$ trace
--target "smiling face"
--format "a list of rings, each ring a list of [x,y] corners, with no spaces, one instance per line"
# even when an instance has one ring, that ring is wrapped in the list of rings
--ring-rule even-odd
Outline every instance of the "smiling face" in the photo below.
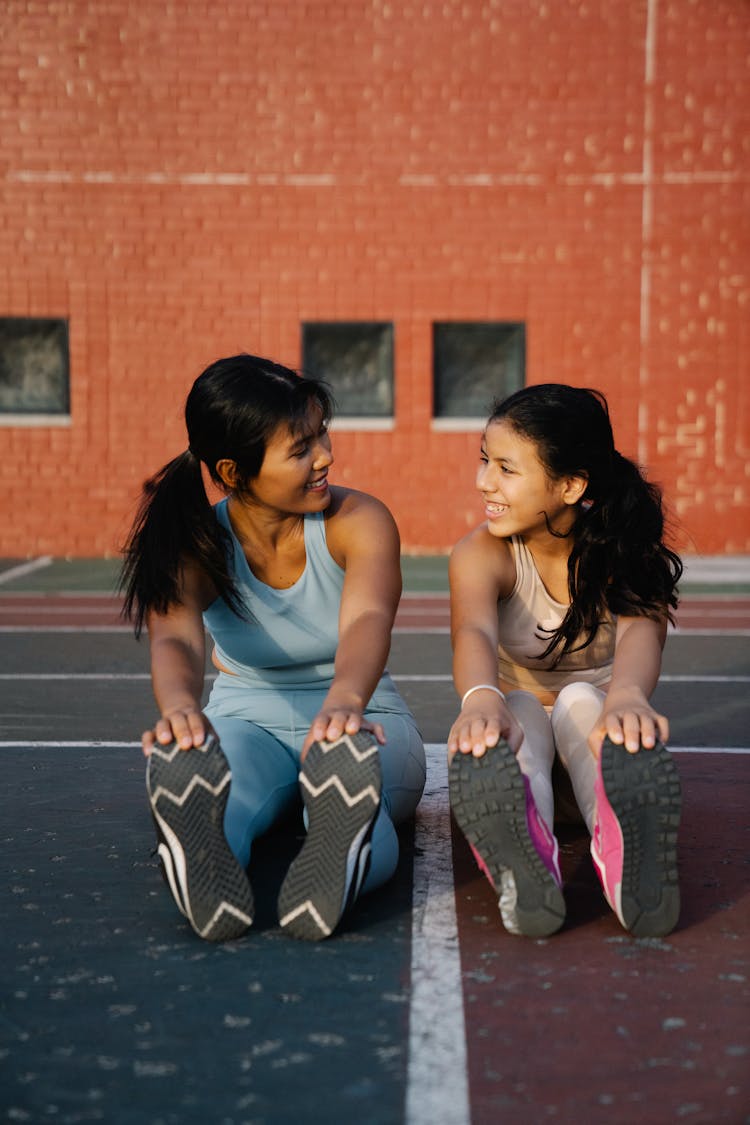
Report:
[[[328,470],[333,463],[330,436],[319,405],[312,402],[302,423],[293,428],[287,423],[281,423],[269,438],[260,470],[257,476],[242,484],[237,477],[236,463],[232,461],[218,462],[217,471],[228,488],[236,493],[238,501],[251,507],[263,507],[278,513],[300,515],[325,510],[330,503],[331,497],[327,479]]]
[[[527,539],[549,536],[548,523],[558,534],[567,532],[575,517],[573,506],[585,490],[585,479],[578,477],[551,479],[540,459],[534,442],[525,438],[505,420],[489,422],[484,435],[476,481],[477,488],[483,497],[488,528],[491,534],[501,538],[519,535]]]

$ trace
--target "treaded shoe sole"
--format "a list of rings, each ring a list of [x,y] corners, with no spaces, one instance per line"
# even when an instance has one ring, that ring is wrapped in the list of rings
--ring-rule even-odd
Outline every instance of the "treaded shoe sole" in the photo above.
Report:
[[[529,834],[526,807],[526,790],[522,773],[515,756],[506,743],[501,741],[480,757],[459,753],[454,755],[449,768],[450,803],[456,822],[466,838],[482,859],[487,874],[500,896],[500,911],[506,930],[532,937],[544,937],[556,932],[565,920],[565,903],[561,889],[540,856]]]
[[[681,789],[678,772],[672,756],[659,741],[653,749],[642,749],[634,754],[605,738],[601,753],[601,776],[607,798],[619,822],[623,840],[623,865],[621,889],[621,923],[637,937],[664,936],[676,926],[680,910],[680,898],[677,863],[677,840],[681,811]]]
[[[231,851],[224,835],[223,824],[232,773],[217,740],[211,735],[202,746],[185,751],[174,744],[154,747],[147,763],[147,789],[159,840],[158,849],[165,877],[178,907],[199,936],[209,941],[223,941],[238,937],[252,924],[254,907],[252,892],[246,873]]]
[[[374,738],[365,732],[344,736],[333,742],[314,742],[305,757],[300,776],[300,788],[308,816],[308,830],[300,851],[290,866],[279,894],[278,913],[281,926],[294,937],[305,940],[320,940],[331,935],[345,911],[355,899],[369,865],[370,838],[380,804],[381,776],[378,748]]]

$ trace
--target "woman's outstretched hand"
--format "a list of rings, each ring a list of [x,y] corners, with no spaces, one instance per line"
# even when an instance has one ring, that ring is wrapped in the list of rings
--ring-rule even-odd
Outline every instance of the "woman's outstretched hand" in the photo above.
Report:
[[[154,729],[143,732],[141,741],[144,755],[148,757],[156,744],[165,746],[176,741],[181,749],[188,750],[202,745],[210,733],[215,733],[210,723],[203,713],[197,710],[185,710],[172,712],[161,717],[157,722]]]
[[[384,730],[380,723],[372,723],[365,719],[360,711],[348,708],[324,707],[313,720],[301,750],[301,760],[303,760],[311,744],[316,741],[333,741],[345,734],[353,735],[361,731],[372,733],[379,744],[383,745],[386,741]]]

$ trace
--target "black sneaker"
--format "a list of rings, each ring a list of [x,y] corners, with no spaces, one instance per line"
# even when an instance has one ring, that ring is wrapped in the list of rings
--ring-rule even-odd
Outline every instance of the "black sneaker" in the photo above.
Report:
[[[344,913],[355,900],[369,867],[370,843],[373,827],[380,806],[381,776],[377,743],[369,733],[361,732],[344,736],[333,742],[314,742],[305,757],[300,776],[301,793],[308,815],[308,831],[300,852],[290,866],[279,895],[278,912],[281,926],[294,937],[306,940],[319,940],[330,936]]]
[[[449,769],[450,804],[455,820],[469,843],[478,865],[499,895],[498,907],[507,932],[534,937],[549,936],[561,927],[566,917],[557,840],[538,813],[527,778],[523,775],[515,755],[502,739],[479,757],[458,752],[453,756]]]
[[[155,745],[147,763],[147,788],[158,837],[157,851],[161,859],[163,872],[178,907],[198,935],[207,940],[223,941],[238,937],[253,923],[253,897],[247,874],[231,851],[224,835],[223,824],[231,779],[229,765],[216,738],[211,734],[201,747],[183,751],[174,743],[165,746]]]

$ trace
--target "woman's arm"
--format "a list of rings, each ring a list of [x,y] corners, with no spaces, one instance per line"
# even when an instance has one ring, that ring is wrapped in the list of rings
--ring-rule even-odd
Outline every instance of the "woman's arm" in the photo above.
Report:
[[[507,546],[480,528],[459,542],[452,553],[449,568],[451,596],[451,635],[453,651],[453,673],[456,690],[462,699],[469,690],[479,685],[498,686],[498,641],[497,598],[506,594],[513,584],[513,565]],[[520,727],[498,692],[485,688],[469,695],[449,733],[448,750],[451,756],[458,751],[480,756],[503,737],[516,752],[523,738]]]
[[[600,717],[588,740],[593,751],[598,755],[604,737],[608,736],[613,743],[625,746],[628,751],[635,752],[642,747],[652,749],[658,739],[666,741],[669,735],[668,720],[650,705],[650,697],[658,681],[667,627],[666,618],[658,622],[646,617],[619,617],[617,626],[613,672]]]
[[[363,721],[363,713],[385,667],[390,648],[392,627],[401,591],[400,542],[395,521],[386,507],[373,497],[358,492],[346,492],[337,511],[328,521],[327,532],[329,551],[346,571],[339,613],[339,640],[335,660],[334,677],[320,711],[313,722],[303,748],[304,754],[313,740],[332,740],[344,733],[354,734],[361,729],[372,730],[380,742],[385,742],[383,728]]]
[[[152,683],[154,693],[161,716],[152,731],[146,731],[142,736],[143,752],[148,756],[156,740],[163,745],[176,740],[183,750],[202,745],[212,728],[200,709],[204,683],[205,651],[205,636],[201,609],[212,600],[199,573],[186,568],[183,578],[180,604],[171,606],[165,614],[150,613],[148,617]]]

